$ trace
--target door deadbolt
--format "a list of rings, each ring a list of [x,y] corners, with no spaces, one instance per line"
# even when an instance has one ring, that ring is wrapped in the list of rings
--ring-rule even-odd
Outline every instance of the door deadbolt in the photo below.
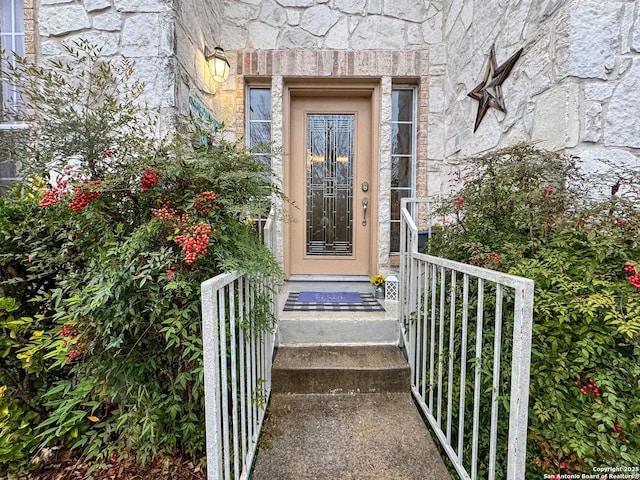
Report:
[[[369,189],[369,183],[367,181],[363,181],[361,187],[363,192],[367,192]]]

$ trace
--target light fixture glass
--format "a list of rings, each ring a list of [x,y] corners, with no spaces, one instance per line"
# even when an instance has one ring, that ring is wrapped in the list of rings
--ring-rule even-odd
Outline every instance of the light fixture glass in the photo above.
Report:
[[[205,49],[205,58],[209,63],[213,80],[217,82],[224,82],[228,77],[230,70],[230,64],[224,53],[224,50],[220,47],[215,47],[212,53],[206,46]]]

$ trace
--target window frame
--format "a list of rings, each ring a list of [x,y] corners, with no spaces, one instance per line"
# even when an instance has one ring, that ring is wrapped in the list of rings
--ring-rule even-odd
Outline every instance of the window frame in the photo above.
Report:
[[[270,85],[259,83],[254,84],[249,84],[246,86],[245,99],[245,146],[250,149],[254,148],[259,144],[253,145],[251,143],[251,128],[253,124],[269,124],[269,140],[268,144],[270,144],[272,140],[273,134],[272,130],[273,126],[272,103],[272,89]],[[269,93],[269,120],[263,120],[265,119],[256,120],[251,118],[251,93],[255,90],[267,90]],[[270,165],[270,151],[266,151],[264,152],[253,152],[254,157],[260,157],[264,156],[269,157],[269,167]]]
[[[25,6],[23,0],[0,0],[0,47],[4,52],[4,57],[0,60],[5,66],[8,62],[15,68],[16,62],[14,53],[24,57],[27,51],[26,38]],[[18,113],[23,113],[26,106],[24,100],[17,87],[6,84],[0,81],[0,89],[3,111],[15,108]],[[0,176],[0,195],[4,195],[4,190],[12,184],[24,180],[19,174],[19,166],[14,159],[0,159],[0,166],[4,168],[5,164],[14,172],[13,176]],[[28,128],[28,124],[15,119],[6,119],[3,114],[0,118],[0,132]],[[11,9],[10,15],[5,15],[7,6]]]
[[[13,67],[17,66],[13,55],[14,53],[21,56],[26,56],[26,35],[25,12],[24,0],[0,0],[0,47],[5,53],[5,58],[1,58],[3,63],[10,62]],[[11,87],[2,83],[2,94],[3,110],[6,105],[11,105],[19,109],[24,108],[24,100],[21,96],[19,90],[15,87]],[[4,121],[4,118],[0,118],[0,124],[9,125],[14,124],[19,125],[19,123],[14,121]],[[8,6],[12,10],[9,16],[5,18],[4,8]],[[21,4],[21,8],[17,8],[17,4]],[[8,20],[9,26],[4,22]],[[10,100],[6,99],[9,95]]]
[[[393,218],[394,205],[394,192],[408,192],[408,197],[410,198],[415,196],[417,185],[417,142],[418,130],[417,126],[418,114],[418,89],[416,85],[408,84],[394,84],[392,87],[391,97],[392,111],[390,121],[392,133],[395,125],[411,125],[411,150],[410,154],[396,154],[393,150],[393,137],[392,139],[390,165],[393,172],[394,162],[396,158],[410,158],[410,174],[411,178],[408,187],[395,187],[390,184],[390,201],[389,236],[389,246],[391,255],[399,255],[399,246],[393,245],[393,224],[401,224],[401,217]],[[411,121],[394,119],[394,112],[393,103],[394,93],[398,91],[412,91]],[[400,209],[399,203],[396,209]]]
[[[245,122],[244,126],[245,144],[247,148],[252,149],[260,144],[251,145],[251,130],[252,124],[269,124],[269,149],[262,152],[251,152],[255,159],[266,158],[268,167],[271,167],[271,152],[270,147],[273,136],[273,114],[272,101],[273,101],[271,85],[263,83],[252,83],[245,86],[245,110],[244,114]],[[256,120],[251,118],[251,94],[253,90],[267,90],[269,93],[269,120]],[[264,229],[267,222],[267,218],[254,218],[253,222],[261,238],[264,242]]]

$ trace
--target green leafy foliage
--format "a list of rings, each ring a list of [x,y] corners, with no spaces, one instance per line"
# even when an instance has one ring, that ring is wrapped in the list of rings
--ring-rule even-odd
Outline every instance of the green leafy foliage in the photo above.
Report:
[[[42,449],[64,448],[104,466],[114,467],[116,458],[137,458],[140,462],[162,452],[202,459],[204,448],[204,413],[200,297],[200,282],[232,268],[256,275],[278,276],[279,267],[262,243],[250,219],[267,215],[278,192],[270,180],[269,171],[246,150],[218,139],[211,145],[195,144],[187,134],[160,141],[154,135],[156,117],[138,101],[143,86],[131,81],[134,67],[103,60],[93,46],[80,41],[68,50],[69,61],[34,67],[21,60],[17,69],[4,73],[23,86],[30,105],[30,129],[0,138],[0,149],[10,150],[21,163],[27,180],[0,201],[0,282],[0,471],[18,472],[32,467],[30,460]]]
[[[430,253],[530,278],[535,281],[534,330],[531,375],[528,451],[529,462],[527,478],[558,473],[593,473],[593,466],[634,466],[640,456],[640,292],[638,261],[640,257],[640,212],[637,193],[638,171],[615,166],[601,176],[586,178],[581,176],[574,160],[527,145],[519,145],[469,160],[460,177],[462,188],[452,197],[441,201],[437,214],[446,221],[426,245]],[[614,194],[605,198],[588,194],[603,189],[603,185]],[[615,193],[624,186],[626,190],[624,199]]]

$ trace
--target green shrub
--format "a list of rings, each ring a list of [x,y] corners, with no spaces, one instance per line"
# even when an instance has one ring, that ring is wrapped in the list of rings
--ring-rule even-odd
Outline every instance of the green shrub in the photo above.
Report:
[[[531,377],[530,423],[528,441],[528,478],[557,473],[593,473],[593,466],[636,466],[640,451],[640,287],[636,281],[640,256],[640,211],[632,182],[626,199],[613,195],[609,198],[595,198],[588,193],[602,190],[603,184],[593,184],[580,175],[574,160],[527,145],[518,145],[469,160],[468,174],[462,173],[462,189],[439,205],[438,216],[446,220],[439,233],[428,242],[427,247],[431,253],[530,278],[535,281],[534,326]],[[637,178],[638,172],[615,167],[609,172],[618,190],[621,179]],[[603,182],[605,177],[591,178]]]
[[[0,149],[12,152],[22,165],[26,181],[0,202],[0,278],[2,285],[0,311],[0,471],[24,471],[33,456],[42,458],[55,449],[69,449],[78,457],[95,460],[95,467],[116,465],[124,457],[143,461],[160,452],[177,453],[200,461],[204,451],[204,413],[200,297],[200,282],[230,268],[254,274],[278,275],[278,267],[248,219],[268,213],[278,192],[269,180],[269,171],[246,150],[218,139],[212,144],[193,143],[189,134],[161,141],[152,136],[156,117],[138,101],[142,87],[131,80],[133,66],[103,60],[96,49],[82,41],[69,49],[70,62],[38,67],[20,61],[18,70],[5,74],[23,84],[30,107],[30,129],[0,138]]]

